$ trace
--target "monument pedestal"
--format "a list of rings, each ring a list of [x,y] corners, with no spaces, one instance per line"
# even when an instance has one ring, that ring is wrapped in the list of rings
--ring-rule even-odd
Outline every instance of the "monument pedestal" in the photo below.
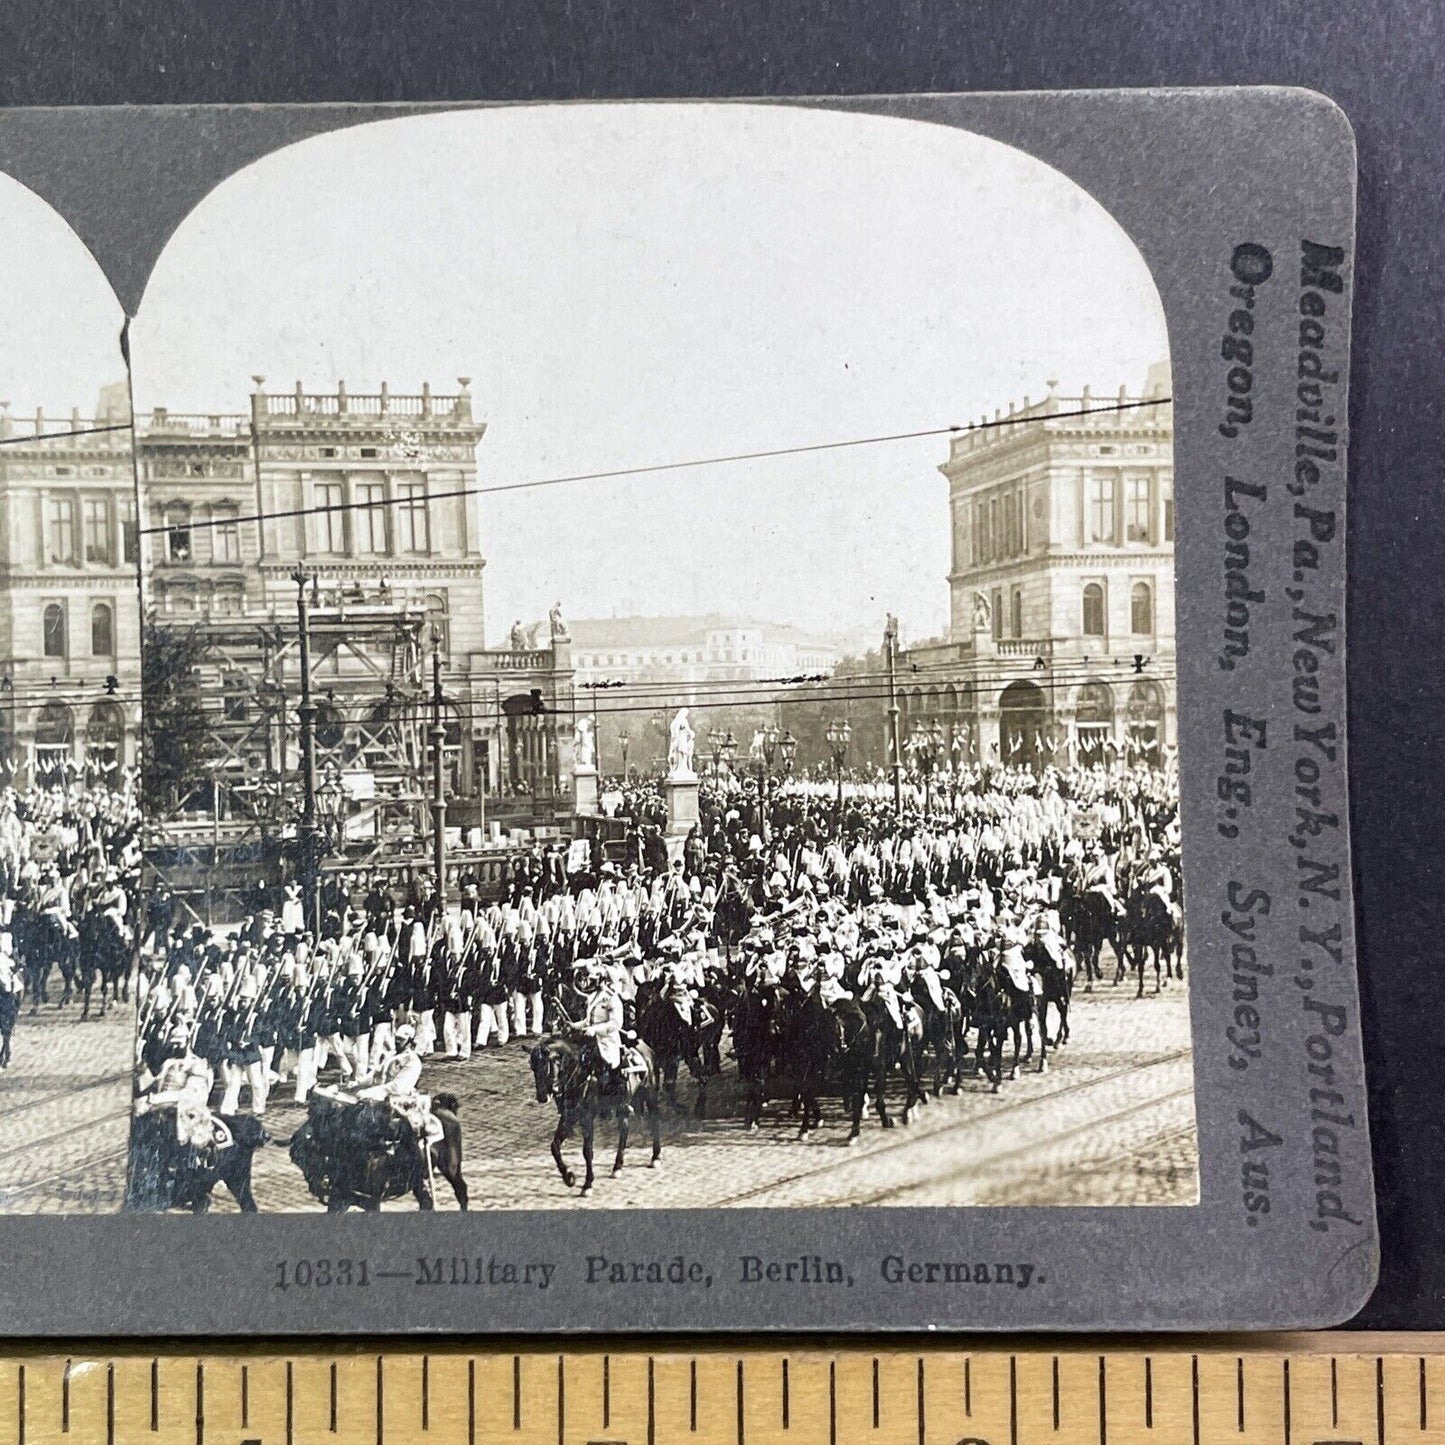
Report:
[[[699,783],[695,774],[664,777],[663,788],[667,810],[667,825],[665,837],[670,863],[680,857],[687,836],[699,819]]]
[[[600,810],[598,773],[595,767],[578,767],[573,770],[572,783],[574,810],[578,815],[597,816]]]

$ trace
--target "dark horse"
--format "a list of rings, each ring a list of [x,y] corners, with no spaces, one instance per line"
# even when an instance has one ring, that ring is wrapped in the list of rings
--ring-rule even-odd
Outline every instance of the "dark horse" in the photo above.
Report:
[[[205,1152],[177,1140],[175,1110],[159,1108],[135,1117],[131,1133],[129,1166],[124,1208],[134,1211],[160,1211],[183,1208],[199,1214],[209,1210],[213,1188],[224,1183],[244,1213],[258,1212],[251,1185],[253,1156],[267,1139],[262,1121],[248,1115],[219,1116],[230,1132],[232,1144]]]
[[[649,1121],[652,1139],[651,1167],[656,1168],[661,1152],[660,1104],[657,1065],[651,1050],[644,1044],[633,1045],[647,1066],[642,1074],[622,1074],[622,1085],[604,1091],[597,1073],[588,1065],[587,1052],[582,1042],[563,1034],[544,1038],[530,1053],[538,1103],[554,1100],[560,1117],[551,1142],[551,1153],[563,1182],[571,1189],[576,1177],[562,1158],[562,1144],[575,1128],[581,1128],[585,1175],[581,1191],[585,1196],[594,1185],[594,1135],[597,1119],[616,1118],[618,1125],[618,1144],[612,1172],[614,1176],[623,1169],[631,1119],[638,1117]]]
[[[1061,920],[1073,951],[1084,972],[1086,992],[1091,992],[1095,983],[1103,981],[1100,960],[1102,947],[1107,942],[1116,942],[1117,915],[1106,897],[1095,888],[1081,894],[1071,892],[1060,901]]]
[[[638,988],[636,1000],[636,1031],[652,1050],[658,1067],[661,1086],[671,1104],[677,1108],[677,1081],[680,1064],[685,1063],[699,1086],[693,1114],[699,1118],[705,1117],[707,1084],[711,1074],[720,1071],[719,1049],[723,1027],[721,1015],[712,1004],[700,999],[691,1001],[691,1018],[685,1017],[656,981],[650,981]]]
[[[876,995],[864,1001],[863,1008],[870,1025],[874,1041],[875,1106],[885,1130],[896,1126],[887,1109],[886,1092],[890,1074],[896,1066],[903,1077],[905,1094],[901,1121],[906,1125],[912,1122],[914,1108],[927,1103],[927,1095],[920,1085],[916,1045],[923,1039],[922,1015],[906,996],[900,996],[900,1016],[896,1018],[883,999]]]
[[[291,1137],[289,1156],[301,1170],[313,1195],[325,1205],[328,1213],[342,1213],[354,1206],[371,1213],[380,1210],[381,1201],[412,1193],[423,1211],[434,1210],[433,1172],[448,1181],[462,1211],[468,1208],[468,1191],[462,1169],[462,1135],[459,1101],[448,1092],[432,1095],[430,1112],[440,1126],[441,1136],[429,1145],[429,1157],[423,1157],[411,1125],[385,1102],[359,1101],[344,1094],[313,1093],[307,1121]]]
[[[872,1028],[861,1008],[851,998],[825,1005],[816,990],[792,999],[778,986],[746,986],[738,997],[733,1018],[733,1040],[741,1079],[745,1086],[744,1127],[757,1129],[764,1103],[770,1098],[785,1098],[795,1102],[801,1117],[799,1139],[821,1124],[820,1096],[830,1092],[841,1096],[850,1118],[849,1143],[859,1137],[874,1053]]]
[[[1032,990],[1018,988],[1000,962],[982,965],[972,989],[973,1005],[972,1015],[978,1027],[977,1054],[980,1067],[996,1094],[1000,1091],[1003,1074],[1002,1059],[1005,1039],[1011,1035],[1013,1043],[1013,1058],[1010,1077],[1015,1080],[1019,1074],[1022,1039],[1027,1036],[1029,1045],[1027,1057],[1032,1056],[1032,1030],[1035,1013],[1035,1002]]]
[[[933,1095],[940,1098],[944,1081],[950,1080],[950,1093],[957,1094],[961,1092],[963,1012],[959,999],[950,987],[942,990],[943,1007],[937,1007],[923,979],[915,979],[909,995],[922,1016],[923,1037],[920,1055],[920,1072],[926,1072],[922,1065],[923,1050],[931,1053],[933,1061]]]
[[[1037,1015],[1041,1053],[1040,1072],[1047,1071],[1047,1052],[1051,1044],[1062,1046],[1069,1041],[1069,1012],[1076,971],[1072,957],[1065,953],[1062,959],[1056,959],[1040,941],[1034,939],[1024,948],[1024,956],[1040,986],[1037,1001]],[[1059,1021],[1058,1031],[1052,1039],[1049,1034],[1048,1013],[1051,1005],[1056,1009]]]
[[[77,985],[83,997],[82,1020],[89,1016],[93,991],[97,978],[100,984],[99,1012],[101,1017],[105,1017],[108,1002],[129,1001],[129,978],[131,958],[131,945],[126,928],[111,911],[93,908],[82,917],[75,947]]]
[[[1121,931],[1120,956],[1136,971],[1138,978],[1137,997],[1143,997],[1146,964],[1151,953],[1155,976],[1155,994],[1161,992],[1163,980],[1169,977],[1177,943],[1178,930],[1168,904],[1152,889],[1134,892],[1129,898]]]
[[[40,1005],[49,1002],[49,980],[52,968],[59,966],[65,984],[58,1006],[68,1005],[74,995],[76,941],[57,915],[22,906],[16,913],[15,926],[16,948],[22,959],[25,984],[31,1000],[31,1015],[38,1013]]]

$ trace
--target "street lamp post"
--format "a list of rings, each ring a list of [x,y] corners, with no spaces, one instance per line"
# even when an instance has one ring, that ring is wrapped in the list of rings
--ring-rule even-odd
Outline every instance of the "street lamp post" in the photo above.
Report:
[[[835,813],[835,830],[841,837],[843,802],[843,769],[852,731],[851,726],[846,719],[829,723],[825,735],[830,747],[836,775],[837,789]]]
[[[726,741],[727,735],[721,728],[712,728],[708,735],[709,745],[713,768],[713,776],[715,783],[719,778],[723,751]]]
[[[770,777],[775,758],[781,749],[784,776],[791,771],[798,742],[789,729],[780,733],[776,725],[770,724],[759,731],[759,738],[760,836],[765,844],[770,841],[768,826],[768,793]]]
[[[319,854],[315,744],[315,723],[318,709],[311,696],[311,679],[308,587],[313,579],[300,566],[291,574],[298,587],[297,601],[301,700],[298,707],[300,759],[303,789],[303,807],[300,834],[300,855],[303,895],[307,926],[315,938],[320,939]]]
[[[619,740],[622,757],[622,773],[624,784],[628,781],[628,755],[630,743],[630,734],[624,730],[619,733]]]
[[[433,751],[432,768],[432,858],[437,907],[443,913],[446,905],[445,836],[447,805],[445,789],[445,740],[444,703],[441,675],[441,634],[439,626],[432,629],[432,725],[430,731]]]

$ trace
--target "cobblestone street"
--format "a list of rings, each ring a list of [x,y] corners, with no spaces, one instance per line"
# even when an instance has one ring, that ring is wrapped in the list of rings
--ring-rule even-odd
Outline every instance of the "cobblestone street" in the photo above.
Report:
[[[61,1011],[48,1004],[33,1018],[26,1009],[15,1025],[11,1066],[0,1074],[0,1213],[109,1213],[120,1209],[125,1183],[135,1019],[132,1005],[111,1008],[104,1019],[81,1020],[78,1002]]]
[[[1135,1000],[1128,988],[1075,997],[1072,1042],[1053,1056],[1043,1076],[1032,1062],[996,1096],[978,1079],[966,1078],[962,1095],[932,1100],[911,1126],[884,1131],[874,1113],[865,1117],[863,1137],[849,1149],[839,1101],[824,1101],[824,1128],[802,1143],[785,1104],[770,1103],[757,1133],[743,1132],[734,1067],[708,1097],[713,1117],[701,1122],[664,1104],[664,1150],[658,1169],[648,1169],[648,1132],[634,1128],[624,1173],[610,1175],[616,1136],[611,1124],[597,1132],[597,1184],[587,1200],[563,1185],[547,1152],[556,1111],[536,1103],[526,1044],[515,1040],[464,1063],[428,1062],[422,1088],[456,1093],[462,1105],[467,1178],[473,1209],[898,1205],[1187,1205],[1197,1198],[1198,1170],[1186,992],[1177,985],[1162,996]],[[271,1145],[256,1157],[253,1189],[262,1210],[318,1209],[284,1148]],[[302,1120],[304,1112],[289,1102],[268,1112],[267,1128],[284,1141]],[[564,1148],[569,1164],[581,1174],[580,1143],[575,1137]],[[439,1180],[439,1208],[456,1208],[447,1186]],[[678,1091],[689,1112],[695,1091],[689,1079]],[[216,1191],[215,1208],[235,1208],[223,1189]],[[385,1207],[413,1209],[410,1198]]]

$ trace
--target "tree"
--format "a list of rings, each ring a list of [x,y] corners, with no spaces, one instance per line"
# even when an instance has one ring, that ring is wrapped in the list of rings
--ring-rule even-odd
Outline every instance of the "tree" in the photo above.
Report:
[[[209,753],[210,726],[203,705],[199,674],[206,648],[197,628],[161,624],[153,621],[146,623],[142,673],[141,794],[143,808],[158,813],[172,811],[203,778]]]

